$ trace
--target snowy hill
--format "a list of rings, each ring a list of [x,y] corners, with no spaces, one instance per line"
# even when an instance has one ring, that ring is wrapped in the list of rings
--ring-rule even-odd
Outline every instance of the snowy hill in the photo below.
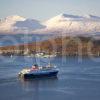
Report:
[[[0,33],[25,33],[30,32],[37,29],[38,29],[46,27],[42,25],[39,21],[32,19],[27,19],[23,17],[16,15],[12,16],[11,16],[4,18],[6,19],[1,19],[0,22]]]
[[[54,17],[44,22],[40,22],[36,20],[32,19],[27,19],[23,17],[17,16],[19,15],[12,16],[6,17],[8,18],[2,19],[0,21],[0,33],[44,33],[49,34],[47,33],[57,34],[55,33],[60,34],[76,35],[83,34],[91,34],[100,33],[100,17],[92,15],[79,16],[75,15],[61,14],[59,15]]]
[[[50,19],[44,23],[47,27],[47,30],[54,32],[56,32],[64,34],[80,34],[89,33],[93,33],[100,32],[100,17],[90,15],[82,16],[69,15],[65,14],[60,14],[62,15],[59,15],[55,17]]]
[[[15,16],[9,16],[4,19],[1,19],[0,22],[0,32],[6,32],[4,33],[9,32],[13,32],[14,27],[12,26],[18,21],[24,21],[26,19],[17,15],[13,15]]]

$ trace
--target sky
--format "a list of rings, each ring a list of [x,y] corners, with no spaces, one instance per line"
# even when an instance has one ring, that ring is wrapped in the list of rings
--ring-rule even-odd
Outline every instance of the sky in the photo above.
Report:
[[[27,18],[31,18],[41,20],[46,20],[57,15],[61,14],[61,13],[77,15],[85,15],[90,14],[100,16],[100,0],[0,0],[0,18],[3,18],[7,16],[13,15],[17,15],[22,16]]]

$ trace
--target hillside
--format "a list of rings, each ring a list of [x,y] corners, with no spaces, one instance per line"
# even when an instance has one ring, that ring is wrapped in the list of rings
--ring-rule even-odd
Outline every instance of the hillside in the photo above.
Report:
[[[3,55],[24,55],[28,54],[26,55],[35,54],[37,52],[44,52],[48,54],[54,54],[56,53],[58,55],[76,56],[80,55],[85,56],[93,55],[96,56],[100,56],[100,42],[99,38],[98,40],[93,39],[95,38],[89,37],[58,37],[58,38],[46,40],[41,42],[35,42],[28,44],[17,45],[15,46],[10,46],[0,47],[0,53]]]

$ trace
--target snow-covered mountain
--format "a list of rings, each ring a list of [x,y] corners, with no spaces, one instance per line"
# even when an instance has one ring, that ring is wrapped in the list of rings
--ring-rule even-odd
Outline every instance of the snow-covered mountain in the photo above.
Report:
[[[0,33],[26,33],[24,32],[33,33],[49,33],[56,34],[54,33],[63,34],[70,34],[68,35],[73,34],[73,35],[82,34],[91,34],[100,33],[100,17],[92,15],[79,16],[75,15],[61,14],[59,15],[54,17],[44,22],[42,22],[32,19],[27,19],[23,17],[17,16],[19,15],[12,16],[6,17],[8,18],[2,19],[0,21]]]
[[[12,16],[9,16],[4,19],[1,19],[0,22],[0,33],[25,33],[29,32],[29,33],[34,30],[42,28],[44,28],[46,27],[39,22],[39,21],[32,19],[27,19],[23,17],[16,15]]]
[[[0,32],[6,32],[4,33],[9,32],[13,31],[13,27],[14,29],[13,25],[18,21],[24,21],[26,19],[24,18],[16,15],[14,16],[9,16],[4,19],[1,19],[0,22]]]
[[[95,16],[91,15],[81,16],[70,15],[64,14],[60,14],[62,15],[59,15],[50,19],[44,23],[47,27],[47,30],[54,32],[56,32],[64,34],[78,34],[93,33],[100,32],[100,17]]]

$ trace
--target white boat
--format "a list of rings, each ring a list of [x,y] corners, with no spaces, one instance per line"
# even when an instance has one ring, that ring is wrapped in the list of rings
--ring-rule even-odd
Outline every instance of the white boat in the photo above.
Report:
[[[46,58],[52,57],[50,58],[55,57],[57,56],[54,54],[50,55],[42,53],[38,53],[34,55],[36,56],[34,57]]]

